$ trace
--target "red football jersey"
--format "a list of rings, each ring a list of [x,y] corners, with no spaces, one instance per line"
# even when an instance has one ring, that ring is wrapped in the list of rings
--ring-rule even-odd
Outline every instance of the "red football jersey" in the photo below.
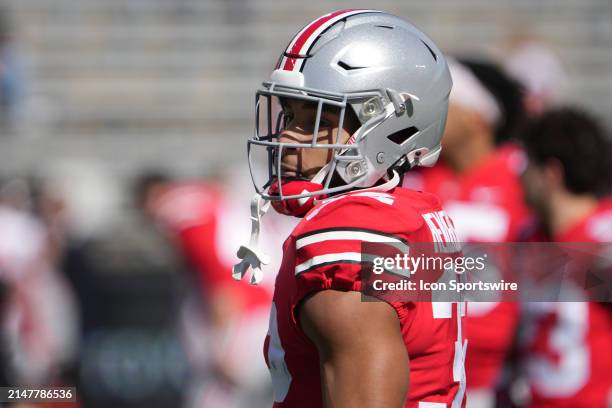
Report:
[[[224,204],[222,192],[219,188],[211,184],[201,183],[175,183],[167,186],[154,203],[156,219],[170,234],[181,253],[197,274],[203,297],[216,290],[222,290],[234,299],[235,303],[245,310],[250,310],[257,307],[270,305],[270,294],[265,288],[251,285],[245,281],[236,282],[231,277],[231,264],[224,259],[220,250],[219,234],[222,208]]]
[[[437,198],[429,194],[397,188],[390,192],[358,191],[336,196],[317,204],[304,218],[285,241],[283,262],[277,276],[269,330],[263,351],[273,380],[276,408],[322,408],[321,378],[317,348],[299,327],[294,311],[304,297],[315,291],[330,289],[358,292],[361,288],[361,245],[365,242],[384,242],[395,239],[410,243],[440,242],[445,245],[454,234],[452,223],[442,209]],[[398,313],[403,338],[410,360],[410,384],[405,407],[464,407],[465,379],[464,360],[467,344],[462,335],[461,320],[464,305],[450,302],[389,302]]]
[[[520,179],[520,175],[526,164],[524,153],[515,145],[507,144],[497,150],[476,166],[461,174],[456,174],[442,161],[430,168],[419,168],[406,174],[404,180],[404,187],[429,192],[439,197],[444,207],[453,220],[460,238],[465,242],[511,242],[519,240],[520,234],[530,220],[530,212],[524,202],[524,194]]]
[[[606,407],[612,402],[612,367],[610,363],[610,349],[612,345],[612,310],[609,305],[589,302],[558,302],[556,303],[531,303],[527,305],[529,310],[531,339],[527,349],[527,376],[531,392],[533,407]],[[560,235],[554,237],[556,242],[612,242],[612,198],[601,202],[595,212]]]
[[[522,230],[530,223],[530,213],[524,202],[524,195],[519,176],[526,164],[523,152],[515,145],[509,144],[500,148],[475,167],[462,174],[457,174],[441,161],[431,168],[421,168],[406,175],[404,185],[410,188],[415,188],[432,193],[440,197],[444,207],[453,220],[460,238],[464,242],[490,242],[495,243],[519,241]],[[474,302],[469,304],[466,322],[466,331],[470,339],[470,352],[466,360],[467,382],[469,389],[492,389],[496,386],[505,360],[512,343],[519,319],[519,304],[507,302]]]

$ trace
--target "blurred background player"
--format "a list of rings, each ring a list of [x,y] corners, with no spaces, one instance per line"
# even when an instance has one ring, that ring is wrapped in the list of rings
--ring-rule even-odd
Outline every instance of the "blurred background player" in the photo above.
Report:
[[[482,60],[454,60],[449,64],[453,81],[449,102],[449,115],[442,143],[442,158],[433,168],[422,168],[415,172],[408,172],[403,185],[434,193],[439,196],[453,219],[462,242],[478,242],[497,243],[517,241],[529,221],[529,212],[523,201],[523,192],[519,177],[525,163],[523,152],[512,140],[523,122],[522,96],[519,85],[502,72],[494,63]],[[519,308],[517,303],[471,302],[468,306],[466,330],[470,337],[470,348],[466,362],[469,407],[495,407],[495,393],[501,380],[502,370],[518,326]]]
[[[248,187],[243,180],[227,175],[225,185],[220,179],[175,181],[164,172],[153,171],[142,174],[137,187],[140,206],[162,229],[194,274],[190,280],[196,288],[182,307],[183,335],[194,371],[198,374],[191,388],[189,407],[260,407],[269,405],[270,387],[264,362],[253,349],[266,334],[272,290],[270,286],[252,286],[245,282],[235,282],[230,275],[236,240],[248,233],[248,226],[241,226],[239,221],[248,216],[248,208],[240,204],[248,203]],[[292,223],[271,216],[264,232],[264,244],[269,253],[280,253],[281,238]]]
[[[5,383],[3,385],[39,386],[55,384],[60,385],[66,378],[66,370],[72,368],[78,349],[78,311],[72,290],[61,270],[54,249],[51,233],[41,218],[36,215],[29,182],[22,179],[13,179],[5,183],[0,183],[0,283],[3,291],[0,306],[0,352],[3,357],[1,367]]]
[[[481,60],[450,61],[449,66],[454,81],[449,100],[449,114],[443,140],[441,159],[434,167],[421,169],[406,174],[404,185],[436,193],[445,202],[449,212],[453,215],[460,236],[464,241],[493,242],[515,241],[529,220],[529,212],[522,200],[522,187],[518,178],[525,164],[524,156],[518,146],[511,142],[524,120],[522,107],[520,86],[504,74],[495,64]]]
[[[612,148],[609,139],[595,119],[581,110],[570,108],[547,111],[532,124],[524,139],[529,164],[523,176],[527,201],[537,213],[546,234],[554,242],[612,243],[612,175],[611,168]],[[525,342],[525,363],[532,407],[609,407],[612,402],[612,380],[609,355],[612,344],[612,310],[608,304],[589,302],[568,302],[546,303],[526,303],[528,327]]]

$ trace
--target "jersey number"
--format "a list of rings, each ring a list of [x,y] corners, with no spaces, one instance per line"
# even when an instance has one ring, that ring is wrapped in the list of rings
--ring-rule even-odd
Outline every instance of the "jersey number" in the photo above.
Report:
[[[272,302],[268,335],[269,337],[269,344],[267,352],[269,368],[272,380],[274,393],[274,398],[275,402],[283,402],[288,392],[290,384],[292,379],[284,359],[285,353],[281,343],[278,328],[276,305]]]
[[[550,355],[542,353],[529,359],[528,368],[534,386],[540,394],[551,397],[567,397],[575,394],[588,382],[590,354],[586,340],[589,318],[589,304],[585,302],[563,302],[552,305],[552,311],[556,316],[557,322],[548,334],[547,343],[547,349],[557,357],[553,360]]]
[[[461,408],[464,397],[466,388],[466,377],[464,365],[467,348],[467,340],[463,340],[462,335],[462,328],[461,319],[465,314],[465,302],[432,302],[433,319],[452,318],[453,310],[457,310],[457,338],[454,344],[453,373],[453,380],[459,383],[459,389],[454,398],[453,397],[452,408]]]

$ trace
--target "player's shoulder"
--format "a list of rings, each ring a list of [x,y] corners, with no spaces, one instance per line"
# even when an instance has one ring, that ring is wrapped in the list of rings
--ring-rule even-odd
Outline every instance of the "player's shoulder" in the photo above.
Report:
[[[372,230],[391,233],[400,232],[407,233],[420,229],[424,222],[422,214],[440,210],[440,201],[433,195],[428,193],[410,190],[398,187],[389,192],[371,191],[358,191],[333,197],[323,201],[314,207],[295,228],[293,236],[298,236],[322,229],[345,228]]]
[[[554,240],[562,242],[586,242],[605,243],[612,242],[612,198],[603,198],[593,213],[566,231],[556,236]]]
[[[612,197],[609,197],[602,200],[597,210],[588,220],[585,227],[586,233],[589,237],[591,239],[598,242],[612,242]]]

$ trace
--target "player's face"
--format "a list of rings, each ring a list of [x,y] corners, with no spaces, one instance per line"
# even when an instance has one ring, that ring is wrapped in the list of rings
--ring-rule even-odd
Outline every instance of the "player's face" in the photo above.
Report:
[[[357,119],[353,115],[345,114],[343,126],[339,129],[340,108],[325,106],[321,115],[318,132],[314,135],[317,112],[317,104],[301,100],[284,100],[282,105],[285,118],[285,125],[280,135],[280,142],[287,143],[311,143],[314,137],[317,144],[327,144],[346,143],[352,134],[358,127]],[[326,164],[333,158],[333,149],[319,148],[285,148],[282,153],[281,162],[282,175],[286,177],[310,179]]]
[[[472,129],[473,114],[460,106],[450,103],[449,107],[446,125],[442,141],[442,155],[452,154],[460,150],[461,145],[471,136]]]

